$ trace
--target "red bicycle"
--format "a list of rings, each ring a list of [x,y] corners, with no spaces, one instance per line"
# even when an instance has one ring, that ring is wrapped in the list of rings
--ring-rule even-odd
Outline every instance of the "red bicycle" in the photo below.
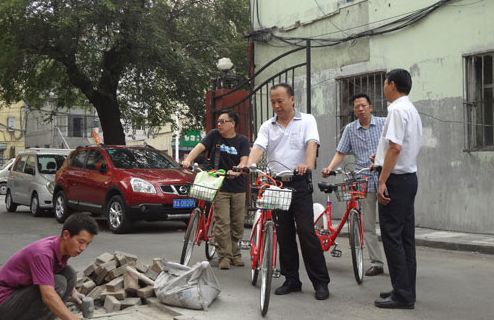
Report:
[[[365,198],[369,179],[365,176],[357,176],[361,173],[370,169],[368,167],[357,171],[344,172],[340,169],[331,172],[330,175],[345,174],[346,177],[343,183],[332,184],[324,181],[318,183],[318,186],[321,191],[327,194],[326,208],[318,214],[315,209],[315,221],[314,223],[315,231],[320,241],[323,250],[327,251],[332,247],[331,255],[334,257],[342,257],[342,251],[335,248],[339,244],[335,241],[346,222],[349,221],[348,225],[349,243],[351,251],[354,274],[356,280],[358,284],[362,284],[364,271],[363,260],[363,218],[359,200]],[[346,210],[341,220],[335,230],[332,226],[332,203],[328,195],[334,192],[338,201],[347,201]]]
[[[277,248],[275,224],[273,220],[273,210],[288,210],[290,206],[292,197],[293,189],[283,188],[282,182],[274,180],[278,176],[289,174],[293,175],[293,171],[284,171],[272,176],[258,169],[254,165],[249,169],[243,169],[243,171],[259,174],[251,188],[253,193],[257,194],[256,204],[257,210],[255,216],[251,234],[249,240],[239,240],[239,248],[250,250],[251,262],[251,281],[252,285],[256,286],[259,273],[261,274],[260,309],[262,316],[266,316],[269,306],[270,295],[271,287],[271,280],[273,277],[280,278],[280,273],[276,266],[276,256]]]
[[[216,188],[211,188],[194,183],[189,190],[189,195],[199,201],[198,202],[197,207],[192,210],[187,229],[184,236],[184,240],[180,262],[182,265],[188,265],[193,251],[194,246],[200,246],[201,242],[205,242],[205,251],[206,257],[209,261],[213,258],[216,251],[216,247],[214,241],[214,230],[213,207],[212,203],[221,185]],[[226,175],[215,170],[207,171],[218,177]],[[202,172],[196,162],[193,167],[194,171]],[[191,193],[192,188],[195,188],[194,193]]]

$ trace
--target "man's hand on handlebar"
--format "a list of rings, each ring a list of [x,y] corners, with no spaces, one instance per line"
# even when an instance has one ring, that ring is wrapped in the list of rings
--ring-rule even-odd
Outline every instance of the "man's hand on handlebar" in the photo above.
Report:
[[[328,166],[329,167],[324,168],[322,171],[322,177],[326,178],[332,175],[336,175],[336,172],[332,170],[334,169],[332,168]]]
[[[190,168],[191,166],[191,162],[186,160],[183,160],[181,163],[181,165],[185,168]]]
[[[310,172],[312,168],[309,166],[305,164],[298,164],[297,166],[296,164],[295,170],[299,175],[303,175],[307,172]]]

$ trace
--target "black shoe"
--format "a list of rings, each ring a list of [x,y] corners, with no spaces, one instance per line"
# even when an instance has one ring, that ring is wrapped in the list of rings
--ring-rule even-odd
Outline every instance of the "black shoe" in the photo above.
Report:
[[[287,280],[286,280],[281,287],[280,287],[275,290],[275,294],[278,295],[284,295],[288,294],[292,292],[297,292],[301,291],[301,283],[299,284],[294,284]]]
[[[392,300],[391,296],[388,297],[383,299],[379,299],[374,302],[375,306],[379,308],[396,309],[414,309],[414,302],[403,302]]]
[[[384,298],[383,299],[390,297],[392,293],[392,289],[391,291],[384,292],[380,292],[380,298]]]
[[[366,276],[375,276],[383,273],[384,272],[383,267],[375,266],[371,266],[365,273]]]
[[[325,300],[329,298],[330,293],[328,289],[328,285],[324,284],[325,285],[320,284],[316,286],[315,298],[318,300]]]

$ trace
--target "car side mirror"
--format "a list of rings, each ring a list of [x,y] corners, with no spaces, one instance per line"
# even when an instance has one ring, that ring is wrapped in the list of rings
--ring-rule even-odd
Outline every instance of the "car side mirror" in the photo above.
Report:
[[[24,171],[24,173],[32,175],[36,174],[35,173],[35,172],[34,168],[25,168]]]

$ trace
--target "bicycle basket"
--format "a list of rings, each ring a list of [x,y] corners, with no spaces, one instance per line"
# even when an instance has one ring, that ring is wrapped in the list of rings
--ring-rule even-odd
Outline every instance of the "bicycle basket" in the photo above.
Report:
[[[368,180],[367,176],[362,178],[359,178],[354,181],[347,182],[338,184],[336,184],[336,189],[334,192],[336,195],[338,201],[347,201],[361,199],[365,198],[367,193],[367,188]]]
[[[214,199],[217,193],[218,189],[208,187],[196,184],[192,184],[192,185],[189,192],[189,197],[199,200],[203,200],[205,201],[212,202]]]
[[[217,192],[221,187],[225,176],[217,176],[213,173],[204,171],[197,174],[189,192],[189,196],[196,199],[201,200],[212,202],[216,196]]]
[[[280,188],[275,186],[271,186],[267,188],[257,188],[259,196],[256,201],[256,207],[259,209],[267,209],[271,210],[274,209],[278,209],[286,211],[289,209],[291,203],[293,190],[285,188]],[[253,189],[256,190],[256,188]]]

